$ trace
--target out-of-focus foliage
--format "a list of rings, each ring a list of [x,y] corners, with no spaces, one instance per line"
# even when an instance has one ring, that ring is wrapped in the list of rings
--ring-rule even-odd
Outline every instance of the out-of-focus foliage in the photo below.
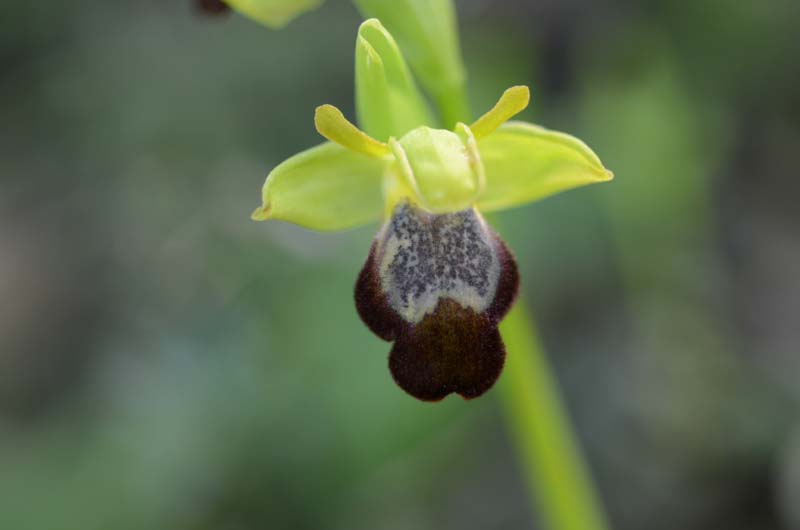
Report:
[[[384,345],[361,325],[351,302],[353,283],[376,227],[323,236],[281,223],[252,223],[248,218],[265,173],[298,149],[318,143],[311,108],[329,101],[353,117],[353,40],[361,19],[347,3],[329,2],[276,33],[237,17],[207,20],[182,3],[92,2],[0,4],[0,471],[0,529],[410,528],[522,528],[534,521],[492,394],[470,403],[449,399],[433,407],[410,400],[388,379]],[[616,529],[776,529],[797,526],[800,483],[797,386],[800,299],[796,156],[800,138],[800,53],[795,28],[800,9],[794,2],[662,2],[463,2],[459,12],[474,110],[488,108],[505,87],[530,84],[532,104],[520,117],[585,138],[615,173],[615,181],[498,215],[521,266],[525,294],[531,300]]]

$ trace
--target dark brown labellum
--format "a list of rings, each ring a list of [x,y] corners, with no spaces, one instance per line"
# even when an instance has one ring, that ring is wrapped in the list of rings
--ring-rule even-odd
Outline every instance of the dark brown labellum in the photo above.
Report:
[[[501,373],[505,357],[505,350],[497,326],[513,304],[519,284],[518,272],[514,259],[503,242],[474,208],[447,214],[432,214],[407,203],[399,205],[377,235],[357,282],[355,292],[356,307],[364,323],[382,339],[394,342],[389,359],[390,370],[397,384],[411,395],[425,401],[437,401],[454,392],[467,399],[479,396],[490,389]]]

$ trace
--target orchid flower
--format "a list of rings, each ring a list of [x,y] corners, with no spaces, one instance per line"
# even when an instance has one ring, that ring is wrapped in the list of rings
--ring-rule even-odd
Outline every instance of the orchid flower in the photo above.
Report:
[[[509,120],[528,106],[530,96],[527,86],[513,86],[504,92],[495,106],[472,124],[457,123],[452,130],[438,129],[392,36],[374,18],[361,24],[356,49],[356,86],[359,120],[370,134],[348,121],[337,108],[326,104],[315,109],[315,128],[328,141],[291,157],[270,171],[262,190],[262,205],[251,214],[254,220],[283,220],[316,230],[341,230],[377,221],[382,222],[355,285],[355,305],[362,320],[378,337],[393,343],[388,364],[395,382],[413,397],[435,402],[454,392],[469,400],[486,392],[501,375],[506,352],[497,327],[514,302],[520,279],[513,255],[481,214],[518,206],[576,187],[613,178],[595,154],[579,139],[529,123]]]

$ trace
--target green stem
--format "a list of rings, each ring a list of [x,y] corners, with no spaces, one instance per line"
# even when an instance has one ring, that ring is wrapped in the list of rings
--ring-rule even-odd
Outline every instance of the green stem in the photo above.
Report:
[[[501,400],[515,444],[523,465],[524,472],[546,527],[551,530],[604,530],[608,528],[601,505],[593,489],[591,481],[560,397],[554,377],[543,352],[524,302],[520,300],[502,323],[500,327],[508,352],[505,371],[499,383]]]

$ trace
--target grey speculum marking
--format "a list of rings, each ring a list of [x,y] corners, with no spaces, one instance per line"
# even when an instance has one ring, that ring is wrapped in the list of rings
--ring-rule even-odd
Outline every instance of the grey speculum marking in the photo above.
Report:
[[[449,298],[479,313],[490,305],[495,295],[500,271],[500,265],[494,240],[482,217],[472,208],[453,213],[433,214],[406,203],[397,206],[379,236],[378,259],[378,270],[382,288],[391,307],[409,323],[418,323],[427,314],[434,311],[439,300]]]

